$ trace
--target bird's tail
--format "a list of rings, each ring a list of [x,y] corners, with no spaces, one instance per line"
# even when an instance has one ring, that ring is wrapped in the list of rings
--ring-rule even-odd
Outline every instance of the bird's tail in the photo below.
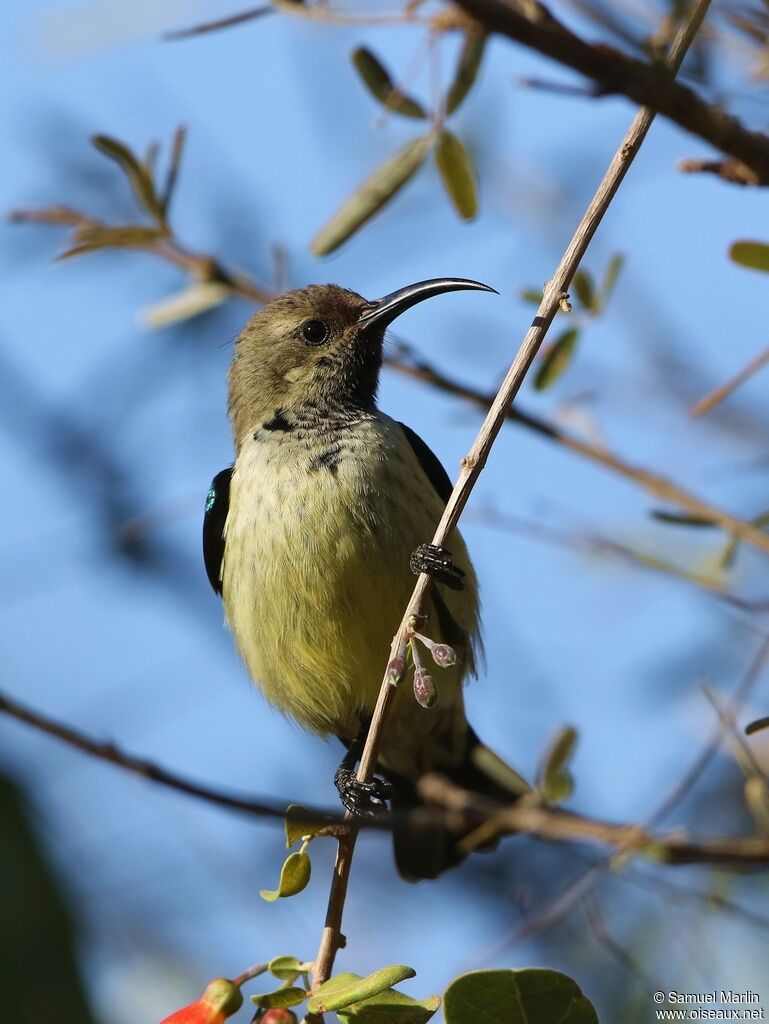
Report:
[[[406,880],[413,881],[437,877],[445,871],[461,862],[466,855],[457,848],[463,836],[434,821],[421,821],[413,819],[395,827],[393,837],[396,865],[400,875]],[[508,803],[520,796],[529,789],[528,784],[511,768],[478,738],[469,725],[465,759],[455,768],[442,772],[456,785],[485,797]],[[417,792],[415,783],[400,776],[387,774],[393,786],[392,808],[396,814],[411,811],[424,805]],[[490,849],[488,844],[478,849]]]

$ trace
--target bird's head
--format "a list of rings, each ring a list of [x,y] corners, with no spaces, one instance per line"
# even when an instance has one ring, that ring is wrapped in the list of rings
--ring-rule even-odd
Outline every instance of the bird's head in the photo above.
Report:
[[[237,340],[229,376],[230,410],[238,446],[263,418],[278,409],[285,415],[299,414],[303,419],[327,417],[337,411],[353,411],[372,407],[375,399],[381,365],[384,334],[391,322],[406,310],[425,299],[450,291],[469,289],[495,291],[487,285],[463,279],[443,278],[416,283],[371,302],[355,292],[333,285],[315,285],[280,295],[254,314]]]

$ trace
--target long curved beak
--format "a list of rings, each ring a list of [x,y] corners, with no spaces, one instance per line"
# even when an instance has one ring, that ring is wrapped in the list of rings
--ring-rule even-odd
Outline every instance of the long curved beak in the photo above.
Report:
[[[405,311],[424,300],[450,291],[467,290],[480,290],[498,294],[496,290],[487,285],[471,280],[455,278],[437,278],[416,283],[393,292],[374,302],[360,315],[359,322],[366,329],[374,325],[385,328],[396,318]]]

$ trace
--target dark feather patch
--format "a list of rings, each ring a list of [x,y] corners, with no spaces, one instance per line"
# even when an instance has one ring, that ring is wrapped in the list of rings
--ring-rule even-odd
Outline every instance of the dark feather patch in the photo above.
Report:
[[[399,423],[423,470],[443,502],[447,503],[452,492],[453,485],[446,471],[438,458],[418,434],[403,423]]]
[[[230,487],[233,470],[231,466],[217,474],[213,480],[206,499],[203,527],[203,549],[205,566],[209,581],[215,592],[221,596],[222,588],[220,576],[225,544],[223,534],[229,508]]]

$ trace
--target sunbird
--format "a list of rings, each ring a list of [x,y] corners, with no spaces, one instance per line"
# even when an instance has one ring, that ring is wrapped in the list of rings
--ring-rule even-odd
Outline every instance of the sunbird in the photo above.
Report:
[[[476,792],[500,797],[499,761],[479,740],[465,717],[462,683],[476,672],[481,653],[478,582],[461,534],[453,533],[450,552],[428,544],[453,488],[449,476],[431,449],[413,430],[382,412],[376,403],[386,329],[400,314],[427,298],[462,289],[495,291],[486,285],[465,279],[443,278],[419,282],[372,301],[337,285],[315,285],[282,294],[256,312],[237,339],[228,379],[228,405],[235,447],[235,463],[214,477],[205,505],[203,544],[206,570],[213,589],[222,596],[228,625],[250,674],[271,703],[313,733],[337,736],[348,749],[334,780],[344,805],[355,813],[384,809],[391,798],[394,811],[419,805],[416,782],[433,770]],[[435,579],[421,633],[456,650],[457,663],[434,671],[438,701],[428,709],[416,701],[413,688],[402,682],[385,725],[378,767],[383,777],[359,784],[355,769],[382,680],[390,646],[419,572],[430,572]],[[396,865],[403,876],[412,880],[434,877],[462,859],[444,827],[394,830]],[[497,762],[494,778],[483,769]]]

